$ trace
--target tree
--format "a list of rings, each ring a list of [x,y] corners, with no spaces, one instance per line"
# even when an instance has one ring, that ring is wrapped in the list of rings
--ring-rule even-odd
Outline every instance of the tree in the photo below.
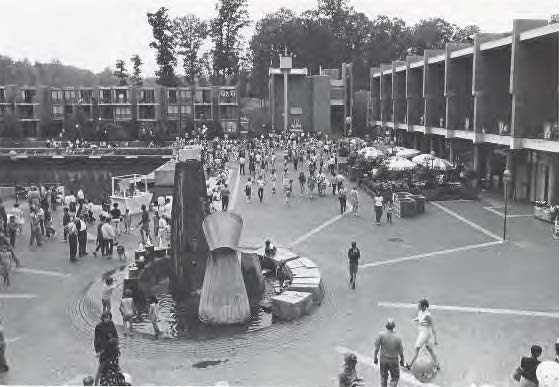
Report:
[[[126,65],[124,60],[120,59],[118,60],[117,60],[115,65],[116,69],[113,73],[113,75],[119,79],[119,86],[127,85],[127,79],[129,75],[126,69]]]
[[[172,29],[172,23],[167,13],[167,8],[161,7],[156,13],[147,13],[148,21],[152,28],[154,40],[148,45],[156,50],[156,62],[160,68],[156,72],[157,82],[164,86],[172,87],[177,85],[177,81],[174,70],[174,66],[178,63],[175,54],[175,44]]]
[[[142,86],[141,67],[143,63],[139,55],[135,54],[130,59],[132,63],[133,68],[133,72],[131,78],[131,80],[134,86]]]
[[[210,34],[213,44],[212,50],[214,75],[224,83],[227,76],[235,76],[239,72],[242,41],[240,33],[243,28],[249,25],[249,16],[247,10],[247,0],[217,0],[216,7],[218,14],[211,22]]]
[[[550,24],[558,23],[559,21],[559,14],[553,14],[550,16],[549,23]]]
[[[461,27],[454,25],[454,30],[452,38],[453,43],[454,42],[466,42],[472,39],[472,36],[479,32],[480,32],[480,28],[478,26],[474,25],[468,25],[464,27]]]
[[[195,79],[201,76],[204,70],[205,64],[205,57],[200,55],[201,48],[209,33],[208,24],[195,15],[190,14],[185,16],[174,19],[173,24],[178,46],[177,53],[183,57],[183,67],[185,74],[185,80],[192,85],[195,81]]]
[[[441,49],[445,48],[445,43],[452,41],[456,26],[455,26],[441,18],[432,18],[428,19],[422,20],[413,27],[413,46],[419,54],[423,54],[424,49]]]

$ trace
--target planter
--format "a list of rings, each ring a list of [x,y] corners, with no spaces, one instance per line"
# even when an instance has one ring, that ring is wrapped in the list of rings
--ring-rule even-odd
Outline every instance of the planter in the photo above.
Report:
[[[550,223],[552,223],[552,213],[548,207],[539,207],[535,206],[534,209],[534,215],[537,219]]]

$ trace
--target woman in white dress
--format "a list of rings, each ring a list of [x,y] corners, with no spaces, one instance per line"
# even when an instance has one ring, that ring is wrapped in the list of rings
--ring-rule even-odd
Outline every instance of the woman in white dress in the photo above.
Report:
[[[437,335],[434,327],[434,323],[429,308],[429,303],[427,299],[421,299],[418,303],[418,316],[412,320],[418,323],[418,336],[415,345],[415,353],[412,359],[405,367],[410,370],[414,364],[422,347],[425,347],[428,352],[431,356],[434,362],[434,368],[439,371],[440,366],[431,344],[431,339],[433,336],[433,345],[437,346]]]

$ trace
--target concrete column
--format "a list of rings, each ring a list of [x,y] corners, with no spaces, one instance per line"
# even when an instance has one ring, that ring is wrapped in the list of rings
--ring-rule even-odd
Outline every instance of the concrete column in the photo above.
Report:
[[[453,139],[449,139],[449,158],[448,160],[453,163],[454,163],[455,155],[454,143]]]
[[[414,149],[418,150],[418,134],[419,133],[415,132],[413,134],[413,145]]]
[[[509,184],[508,190],[509,190],[508,194],[509,198],[515,199],[515,188],[516,184],[515,167],[515,161],[514,157],[515,157],[514,151],[510,150],[507,152],[506,159],[506,169],[510,171],[512,175],[512,178]]]
[[[557,157],[551,156],[549,162],[548,186],[548,202],[551,204],[557,204],[558,200],[558,162]]]
[[[490,186],[492,178],[493,156],[492,158],[493,152],[492,154],[493,149],[490,145],[487,149],[485,157],[485,161],[486,163],[485,168],[486,178]]]
[[[474,151],[473,164],[473,168],[476,173],[480,175],[480,168],[481,152],[481,148],[480,144],[474,144]]]
[[[430,135],[429,138],[429,148],[430,152],[435,151],[435,140],[434,135]]]
[[[287,131],[288,129],[288,75],[287,71],[284,71],[284,130]]]

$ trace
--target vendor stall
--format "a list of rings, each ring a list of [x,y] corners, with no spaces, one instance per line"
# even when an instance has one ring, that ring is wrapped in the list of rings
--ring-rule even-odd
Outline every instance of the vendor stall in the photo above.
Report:
[[[131,214],[136,214],[141,212],[141,206],[144,205],[149,208],[153,194],[148,189],[147,175],[140,175],[134,174],[132,175],[128,175],[113,177],[112,180],[112,190],[111,199],[113,203],[119,203],[119,208],[123,213],[127,208]]]

